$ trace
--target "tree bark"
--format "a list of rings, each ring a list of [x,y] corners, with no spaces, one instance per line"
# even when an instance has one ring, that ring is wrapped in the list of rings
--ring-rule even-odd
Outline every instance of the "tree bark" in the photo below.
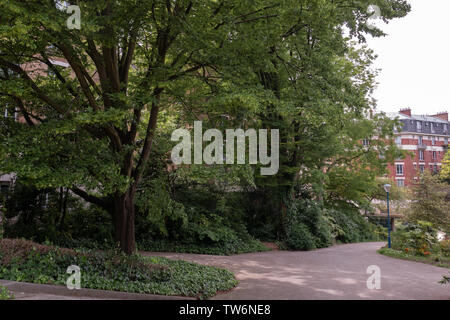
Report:
[[[114,217],[115,237],[115,241],[119,243],[122,251],[129,255],[135,252],[135,211],[133,197],[128,190],[128,192],[121,194],[117,193],[114,198]]]

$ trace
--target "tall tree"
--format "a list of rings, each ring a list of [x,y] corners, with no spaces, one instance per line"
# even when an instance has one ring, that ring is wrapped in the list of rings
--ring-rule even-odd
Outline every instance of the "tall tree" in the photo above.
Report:
[[[411,204],[410,212],[407,217],[411,221],[416,222],[420,220],[431,222],[435,228],[448,233],[450,230],[450,216],[448,195],[450,194],[450,186],[446,183],[441,182],[438,175],[433,175],[426,169],[418,181],[414,184],[413,191],[413,200]]]
[[[208,111],[214,102],[227,108],[240,101],[246,117],[255,112],[252,106],[257,105],[264,127],[276,127],[287,117],[293,117],[293,128],[320,135],[322,118],[325,114],[341,114],[345,108],[361,109],[358,105],[365,104],[364,90],[350,96],[341,93],[358,89],[347,79],[339,79],[339,73],[346,70],[345,64],[335,60],[336,55],[344,59],[349,45],[343,35],[344,25],[352,37],[363,39],[365,32],[377,36],[384,34],[379,30],[366,27],[368,5],[374,3],[380,6],[384,21],[405,15],[409,8],[405,0],[354,1],[302,0],[251,0],[210,1],[190,0],[126,0],[68,1],[81,8],[81,29],[68,29],[66,22],[69,16],[52,0],[2,1],[0,5],[2,15],[0,32],[1,102],[17,109],[25,123],[9,123],[3,130],[1,153],[7,155],[0,160],[0,170],[31,178],[39,188],[66,187],[84,199],[108,210],[115,224],[115,236],[123,251],[130,253],[135,250],[134,227],[134,199],[149,161],[160,113],[187,110],[191,113]],[[312,121],[303,121],[305,110],[315,108],[321,111],[311,113]],[[286,151],[284,156],[304,159],[309,156]],[[55,61],[62,57],[69,64],[69,68],[60,68]],[[363,68],[355,76],[356,81],[363,81],[366,73]],[[276,113],[286,106],[294,106],[283,117]],[[288,133],[282,137],[282,143],[288,143]],[[235,107],[233,115],[242,114]]]

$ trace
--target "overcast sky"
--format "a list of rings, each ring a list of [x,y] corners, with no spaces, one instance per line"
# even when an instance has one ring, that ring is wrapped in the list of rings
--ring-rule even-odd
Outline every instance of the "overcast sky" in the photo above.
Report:
[[[389,24],[377,23],[388,35],[383,38],[368,38],[368,46],[373,49],[378,56],[374,66],[382,69],[377,79],[379,84],[373,96],[378,100],[378,110],[389,112],[395,112],[404,107],[410,107],[413,114],[432,114],[442,111],[450,111],[450,0],[408,0],[412,8],[410,13],[404,18],[392,20]]]

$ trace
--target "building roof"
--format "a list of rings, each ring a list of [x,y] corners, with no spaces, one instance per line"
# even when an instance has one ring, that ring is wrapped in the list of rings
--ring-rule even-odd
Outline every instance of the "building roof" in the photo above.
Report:
[[[444,120],[437,117],[424,115],[411,115],[411,117],[399,112],[390,112],[385,114],[392,119],[398,118],[402,120],[403,119],[407,119],[419,121],[433,122],[440,123],[449,123],[449,122]]]

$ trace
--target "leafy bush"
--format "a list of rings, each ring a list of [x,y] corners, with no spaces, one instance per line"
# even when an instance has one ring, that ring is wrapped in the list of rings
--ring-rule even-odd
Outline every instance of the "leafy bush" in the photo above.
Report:
[[[309,199],[291,199],[287,208],[284,226],[285,232],[285,241],[288,248],[306,250],[327,247],[336,241],[347,243],[378,240],[383,238],[386,233],[381,226],[376,226],[368,221],[356,210],[339,211],[334,209],[323,209],[321,205],[313,200]]]
[[[49,190],[39,190],[33,187],[22,184],[19,181],[8,195],[5,202],[5,213],[3,222],[5,237],[24,237],[38,241],[43,241],[46,237],[51,236],[55,233],[56,224],[54,212],[48,208],[47,203],[48,197],[46,196]]]
[[[437,246],[437,234],[431,223],[422,221],[418,221],[418,224],[411,224],[397,231],[392,233],[392,249],[397,250],[404,251],[408,253],[425,256],[429,255],[433,252],[440,251],[440,246]]]
[[[58,192],[51,189],[39,190],[32,186],[17,182],[7,198],[4,210],[5,214],[3,225],[4,225],[4,238],[24,238],[41,243],[48,242],[67,247],[108,248],[112,247],[114,242],[112,236],[113,229],[110,215],[98,207],[84,203],[70,194],[67,190]]]
[[[369,222],[357,211],[348,210],[346,211],[340,211],[333,209],[326,210],[326,220],[328,223],[332,234],[335,240],[345,243],[349,243],[369,241],[379,240],[379,234],[382,233],[379,228]]]
[[[388,231],[385,227],[378,224],[376,224],[374,230],[373,230],[375,238],[377,238],[374,240],[386,241],[388,238]]]
[[[73,265],[79,266],[82,272],[81,287],[86,288],[129,292],[174,295],[196,296],[202,298],[210,297],[218,291],[229,290],[237,284],[232,272],[218,268],[203,266],[182,261],[174,261],[162,258],[151,258],[138,255],[127,256],[116,251],[101,252],[84,250],[78,251],[42,245],[24,240],[2,239],[0,243],[0,278],[5,280],[65,285],[67,277],[66,271],[68,266]]]
[[[239,193],[221,192],[213,187],[187,184],[178,185],[176,192],[171,192],[168,187],[159,177],[145,182],[136,201],[139,211],[137,215],[137,227],[136,236],[139,248],[148,251],[159,251],[199,253],[225,255],[268,250],[261,243],[249,235],[243,219],[245,214],[242,208],[241,197]]]
[[[175,242],[173,241],[157,239],[158,240],[149,240],[141,242],[138,245],[140,250],[155,252],[168,252],[191,253],[199,254],[222,255],[228,255],[255,252],[262,252],[268,250],[259,240],[251,240],[243,241],[241,240],[233,245],[231,243],[227,243],[220,245],[209,245],[198,243]]]
[[[6,288],[4,286],[0,285],[0,300],[9,300],[14,299],[14,295]]]
[[[417,224],[409,224],[399,227],[397,231],[393,232],[391,237],[392,243],[392,248],[383,248],[378,252],[392,257],[416,261],[427,263],[443,267],[450,268],[450,241],[448,240],[438,241],[436,230],[432,227],[432,223],[419,220]]]
[[[438,243],[439,247],[439,251],[445,256],[450,257],[450,239],[445,240],[441,241]]]
[[[298,222],[294,222],[293,224],[289,226],[286,233],[286,237],[285,242],[289,249],[296,250],[311,250],[316,248],[314,236],[311,233],[306,225]]]
[[[401,259],[419,262],[425,263],[437,266],[439,267],[450,268],[450,257],[437,254],[432,254],[424,256],[422,255],[417,255],[413,252],[409,251],[403,251],[397,250],[390,248],[384,247],[380,249],[379,248],[378,253],[391,257]]]
[[[114,245],[113,232],[113,227],[110,214],[98,207],[92,205],[88,207],[73,209],[67,216],[63,231],[59,233],[57,239],[48,239],[59,246],[66,247],[83,247],[95,249],[96,248],[110,248]]]
[[[285,222],[286,244],[289,248],[297,250],[311,250],[311,249],[327,247],[332,244],[332,236],[330,227],[323,215],[323,211],[319,204],[309,199],[291,199],[288,205]]]

